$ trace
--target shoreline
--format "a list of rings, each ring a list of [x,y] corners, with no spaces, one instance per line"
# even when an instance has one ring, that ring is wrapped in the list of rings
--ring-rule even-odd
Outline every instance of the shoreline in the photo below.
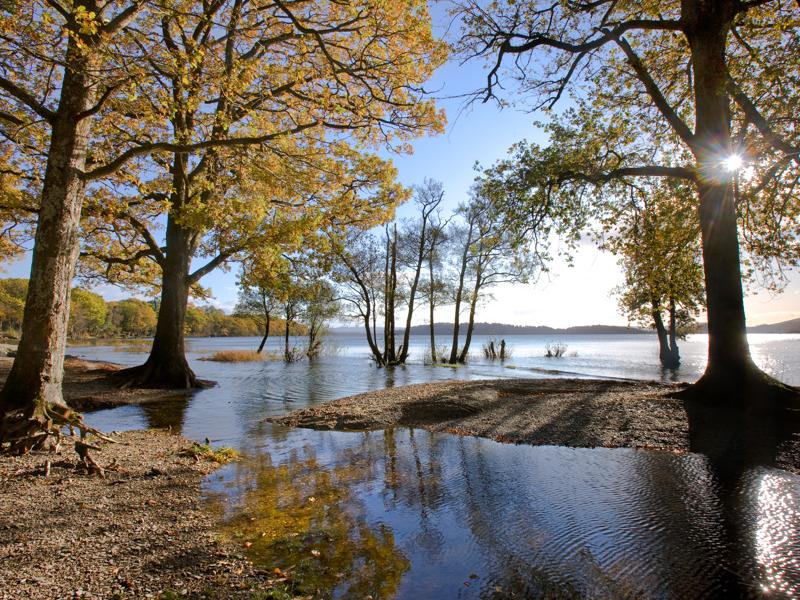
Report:
[[[705,452],[749,452],[748,448],[731,439],[732,429],[699,431],[707,448],[697,450],[698,432],[692,430],[691,419],[713,423],[727,418],[732,426],[742,417],[749,423],[750,416],[738,414],[734,408],[719,408],[687,403],[671,396],[689,385],[642,381],[616,381],[593,379],[498,379],[469,381],[453,380],[392,388],[350,396],[263,420],[287,426],[340,431],[364,431],[397,427],[410,427],[465,436],[477,436],[504,443],[592,448],[629,448],[677,453]],[[800,474],[800,431],[794,433],[775,446],[775,466]],[[751,422],[755,442],[770,443],[769,433],[760,441],[758,422]]]
[[[289,426],[323,430],[360,431],[404,426],[464,435],[483,437],[506,443],[582,447],[625,447],[685,451],[689,448],[688,424],[682,402],[668,395],[684,388],[686,384],[668,384],[625,380],[544,378],[540,379],[454,380],[397,387],[345,397],[278,417],[267,417],[266,421]]]

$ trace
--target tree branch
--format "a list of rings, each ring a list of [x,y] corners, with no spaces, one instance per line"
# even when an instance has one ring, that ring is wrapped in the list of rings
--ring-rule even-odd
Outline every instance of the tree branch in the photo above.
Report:
[[[55,118],[55,113],[47,108],[36,99],[32,94],[18,86],[4,77],[0,77],[0,88],[16,98],[37,114],[43,118],[49,123],[52,124]]]
[[[753,102],[744,92],[729,74],[728,79],[728,90],[736,103],[742,110],[750,122],[757,128],[768,144],[774,148],[783,152],[787,155],[792,156],[796,162],[800,162],[800,147],[793,146],[774,131]]]
[[[521,54],[542,46],[556,49],[572,54],[585,54],[597,49],[614,40],[628,31],[640,29],[651,30],[667,30],[680,31],[684,27],[679,20],[662,20],[634,19],[617,24],[611,29],[602,29],[603,35],[577,43],[566,42],[562,40],[538,33],[527,36],[527,42],[516,44],[511,43],[512,33],[497,34],[505,38],[498,48],[498,54],[495,64],[487,76],[487,87],[484,102],[493,96],[492,91],[505,54]],[[490,48],[492,44],[488,44],[481,54]]]
[[[571,180],[580,180],[599,185],[614,180],[620,179],[626,177],[664,177],[685,179],[691,181],[696,181],[696,174],[694,170],[686,167],[671,167],[656,165],[644,165],[636,167],[625,167],[611,170],[604,173],[596,173],[592,174],[567,171],[559,175],[559,182],[562,183]]]
[[[612,37],[625,54],[638,79],[642,83],[658,109],[671,126],[675,132],[689,147],[693,148],[695,141],[695,137],[692,131],[678,115],[669,103],[638,56],[627,41],[619,35],[609,32],[608,35]]]
[[[152,253],[154,259],[163,267],[166,259],[164,254],[161,248],[145,224],[132,215],[126,215],[124,217],[142,237]]]
[[[219,139],[213,139],[191,144],[178,144],[170,142],[158,142],[142,144],[125,151],[115,159],[106,164],[87,171],[82,174],[83,179],[90,180],[110,175],[135,157],[147,154],[161,152],[188,153],[208,148],[219,147],[230,147],[261,144],[280,137],[297,133],[317,126],[319,124],[316,120],[284,131],[257,136],[247,136],[235,138]]]
[[[204,265],[188,275],[187,282],[191,285],[196,283],[204,276],[215,269],[241,250],[241,246],[236,248],[227,250],[218,254],[218,255]]]

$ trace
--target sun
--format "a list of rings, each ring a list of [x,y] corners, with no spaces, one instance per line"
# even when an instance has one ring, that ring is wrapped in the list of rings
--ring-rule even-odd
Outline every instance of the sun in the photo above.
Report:
[[[744,162],[742,156],[738,154],[733,154],[728,157],[722,161],[723,168],[729,172],[733,172],[737,171],[742,168]]]

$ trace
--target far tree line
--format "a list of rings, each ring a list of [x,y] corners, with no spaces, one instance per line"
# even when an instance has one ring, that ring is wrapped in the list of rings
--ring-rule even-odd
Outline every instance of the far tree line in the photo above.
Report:
[[[101,295],[82,288],[73,288],[71,292],[70,313],[68,325],[68,336],[73,341],[103,338],[144,338],[153,336],[156,328],[158,309],[157,300],[146,301],[139,298],[128,298],[116,301],[107,301]],[[185,335],[198,337],[257,336],[263,335],[263,328],[258,319],[249,314],[229,314],[221,309],[211,306],[195,306],[190,304],[186,310]],[[18,339],[21,327],[28,280],[17,278],[0,279],[0,335],[9,339]],[[288,327],[291,336],[305,336],[309,328],[299,322],[291,321]],[[273,334],[283,334],[286,328],[284,320],[279,317],[271,321],[270,329]]]

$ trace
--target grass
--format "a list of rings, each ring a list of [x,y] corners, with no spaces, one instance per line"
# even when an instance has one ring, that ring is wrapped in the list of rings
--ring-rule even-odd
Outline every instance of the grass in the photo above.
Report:
[[[202,459],[215,462],[219,464],[225,464],[236,461],[240,458],[240,453],[236,450],[232,448],[223,446],[218,448],[213,448],[206,444],[200,444],[196,442],[179,453],[184,456],[189,456],[194,458],[198,461]]]
[[[216,352],[208,357],[204,357],[202,360],[221,362],[250,362],[266,360],[272,360],[280,358],[275,353],[269,352],[265,352],[259,353],[253,350],[225,350]]]

